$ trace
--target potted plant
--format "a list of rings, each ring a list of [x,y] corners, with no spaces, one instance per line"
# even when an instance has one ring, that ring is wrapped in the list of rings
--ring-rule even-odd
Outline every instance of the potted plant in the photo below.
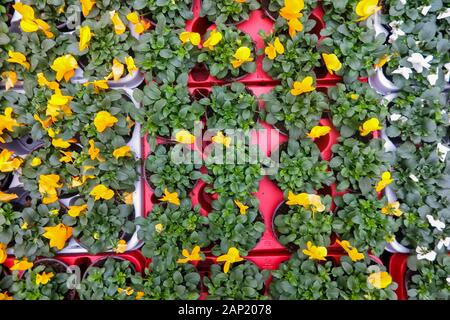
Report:
[[[250,130],[256,127],[258,115],[258,101],[255,95],[240,82],[234,82],[229,85],[221,86],[213,86],[209,95],[199,100],[200,104],[205,106],[207,115],[206,124],[208,128],[221,130],[230,129],[235,129]]]
[[[297,205],[291,206],[283,202],[276,208],[273,223],[275,232],[279,241],[282,245],[287,246],[290,250],[294,251],[300,247],[306,247],[307,242],[310,241],[317,245],[326,247],[330,245],[331,240],[333,216],[330,209],[332,198],[328,195],[322,198],[325,209],[319,212],[312,206],[305,207]]]
[[[360,190],[364,195],[373,191],[383,172],[387,172],[389,156],[384,152],[382,139],[372,139],[367,144],[355,138],[340,138],[338,144],[333,145],[332,150],[334,155],[329,164],[336,176],[338,184],[336,188],[340,191],[350,189],[355,191]]]
[[[323,112],[328,108],[328,103],[326,95],[318,91],[312,86],[308,87],[309,92],[302,93],[297,95],[297,92],[292,91],[296,82],[289,81],[284,86],[280,85],[276,86],[270,93],[263,95],[263,99],[265,103],[265,107],[261,112],[261,118],[269,124],[273,125],[283,133],[288,134],[291,139],[296,139],[307,134],[314,126],[318,124]],[[304,83],[305,79],[309,79],[310,77],[305,78],[297,83]]]
[[[328,89],[328,95],[330,102],[330,108],[333,124],[339,131],[342,137],[350,137],[358,131],[359,127],[366,119],[375,118],[385,119],[388,113],[386,104],[381,101],[381,96],[366,83],[357,81],[350,84],[339,83],[335,86]]]
[[[4,91],[0,93],[0,109],[1,115],[5,117],[7,121],[11,121],[11,130],[4,128],[0,134],[0,142],[8,144],[17,139],[25,136],[30,133],[30,128],[21,124],[22,117],[25,112],[23,107],[26,103],[27,99],[26,96],[16,91],[8,90],[10,91]]]
[[[187,198],[179,199],[179,204],[171,203],[162,203],[154,205],[152,210],[146,218],[140,217],[136,219],[136,224],[141,227],[138,231],[138,238],[145,242],[141,252],[147,257],[159,256],[174,260],[178,259],[182,249],[192,250],[194,246],[198,245],[202,248],[209,245],[206,228],[208,224],[208,218],[199,214],[199,207],[192,208],[192,202]]]
[[[96,201],[92,198],[86,199],[80,197],[71,198],[72,200],[67,212],[63,217],[64,224],[73,227],[73,235],[77,242],[91,253],[95,254],[117,248],[119,240],[123,240],[128,241],[135,230],[134,217],[134,208],[132,205],[121,203],[113,198],[109,200]]]
[[[202,0],[202,5],[200,13],[200,17],[207,17],[209,21],[215,22],[217,24],[232,24],[241,22],[248,19],[250,11],[256,10],[260,8],[260,4],[257,0],[243,1],[236,1],[222,0],[216,1],[206,0]]]
[[[20,275],[17,271],[14,271],[12,275],[12,285],[8,290],[13,296],[14,300],[74,300],[76,295],[74,290],[68,288],[68,284],[70,273],[67,272],[68,266],[59,260],[46,258],[48,259],[40,259],[34,263],[33,267]]]
[[[320,151],[316,144],[311,139],[302,139],[299,141],[289,140],[289,142],[281,145],[277,152],[280,154],[279,167],[276,174],[269,177],[273,180],[276,181],[281,190],[286,193],[289,191],[296,193],[301,192],[313,193],[315,190],[319,190],[330,185],[334,182],[333,172],[329,171],[327,161],[321,161]]]
[[[166,22],[164,17],[160,17],[155,28],[143,34],[140,38],[138,43],[134,49],[136,56],[136,64],[141,70],[145,72],[145,77],[148,82],[155,81],[159,83],[185,83],[187,80],[187,73],[194,67],[198,54],[198,50],[194,44],[189,41],[182,42],[181,39],[182,30],[173,30]]]
[[[0,205],[0,242],[7,247],[12,243],[14,235],[14,226],[18,223],[18,217],[20,216],[20,212],[16,211],[12,203],[6,202],[2,202]]]
[[[205,299],[212,300],[266,300],[269,298],[263,294],[265,294],[265,282],[269,275],[269,270],[261,270],[253,263],[248,261],[233,265],[233,266],[228,273],[223,272],[221,266],[216,264],[211,265],[209,277],[204,277],[203,283],[209,292]]]
[[[134,0],[133,3],[133,8],[140,11],[144,17],[148,18],[149,20],[153,22],[157,21],[157,17],[163,15],[167,21],[168,26],[173,27],[184,27],[186,20],[193,20],[193,14],[192,10],[193,2],[192,0],[185,0],[174,2],[166,0],[162,1],[148,0]]]
[[[412,255],[408,257],[407,264],[409,271],[406,273],[405,282],[407,288],[408,298],[412,300],[449,300],[450,292],[448,281],[448,275],[450,271],[450,257],[446,254],[439,254],[434,262],[423,259],[424,260],[418,260],[416,255]]]
[[[375,195],[371,196],[363,196],[353,193],[349,193],[334,199],[337,207],[336,217],[333,220],[333,230],[341,238],[346,239],[360,250],[366,250],[370,249],[376,256],[382,253],[386,244],[392,240],[394,233],[399,229],[399,221],[395,219],[392,215],[382,213],[382,208],[386,207],[386,198],[377,199]]]
[[[212,202],[212,210],[208,215],[209,224],[208,229],[207,236],[215,245],[211,250],[213,254],[217,256],[227,251],[230,247],[235,247],[245,256],[250,250],[256,246],[264,231],[265,227],[258,209],[259,202],[255,197],[248,195],[242,198],[232,198],[220,195],[217,200]]]
[[[195,161],[195,157],[200,158],[196,151],[190,150],[189,154],[183,154],[182,150],[177,153],[175,146],[170,144],[164,145],[161,144],[156,147],[155,151],[148,156],[145,163],[146,174],[147,180],[151,187],[156,197],[162,197],[165,189],[171,190],[172,192],[176,192],[182,197],[187,197],[188,193],[191,191],[195,184],[203,175],[200,171],[201,165],[199,161]],[[174,163],[172,159],[176,156],[179,163]]]
[[[131,262],[120,257],[104,257],[92,263],[86,271],[80,284],[80,288],[78,291],[81,300],[135,300],[137,293],[131,288],[132,280],[136,273],[136,269]]]
[[[262,8],[263,8],[268,16],[273,20],[279,23],[280,19],[281,20],[285,18],[280,17],[279,13],[280,9],[286,6],[289,1],[281,0],[262,0],[261,3]],[[317,6],[317,0],[306,0],[298,3],[303,3],[303,9],[301,10],[303,17],[300,17],[303,24],[304,24],[304,20],[301,18],[308,17],[311,10]]]
[[[246,74],[255,72],[256,68],[255,60],[256,60],[254,45],[253,41],[251,37],[235,27],[222,25],[218,25],[214,28],[210,28],[205,35],[201,52],[198,56],[197,63],[204,63],[210,72],[211,76],[228,81],[245,76]]]

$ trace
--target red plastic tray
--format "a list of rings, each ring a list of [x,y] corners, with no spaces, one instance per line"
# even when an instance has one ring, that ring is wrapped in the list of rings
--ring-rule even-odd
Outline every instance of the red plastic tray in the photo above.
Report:
[[[389,263],[389,272],[393,279],[398,285],[396,292],[399,300],[408,300],[408,296],[405,281],[406,271],[408,270],[407,263],[408,255],[404,254],[396,253],[391,256]]]

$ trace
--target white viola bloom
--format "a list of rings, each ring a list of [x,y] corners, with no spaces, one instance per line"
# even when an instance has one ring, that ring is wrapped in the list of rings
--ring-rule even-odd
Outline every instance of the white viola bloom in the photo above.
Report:
[[[403,76],[406,80],[408,80],[410,76],[411,73],[412,75],[412,70],[410,68],[404,67],[400,67],[398,68],[391,73],[394,74],[399,74]]]
[[[450,285],[450,276],[446,278],[447,283],[449,283]]]
[[[394,114],[396,113],[390,115],[390,120],[393,122],[397,121],[403,116],[400,114]]]
[[[406,5],[406,2],[408,1],[404,0],[400,0],[400,2],[402,5]]]
[[[450,63],[446,63],[445,65],[444,63],[444,67],[447,71],[444,76],[446,82],[450,82]]]
[[[438,250],[442,249],[442,247],[445,247],[446,248],[450,246],[450,237],[446,237],[445,239],[440,239],[437,245]]]
[[[440,143],[438,143],[437,147],[438,155],[441,161],[444,162],[447,154],[450,150],[450,148]]]
[[[428,57],[422,57],[424,56],[420,53],[414,53],[406,60],[411,63],[416,72],[421,73],[422,73],[424,68],[428,69],[432,66],[428,63],[433,60],[433,56],[431,55],[426,56]]]
[[[412,181],[417,182],[415,183],[419,182],[419,180],[414,174],[410,174],[409,177]]]
[[[404,31],[400,29],[400,25],[403,24],[403,21],[392,21],[389,25],[391,28],[391,34],[388,41],[389,43],[393,43],[397,40],[399,36],[404,36],[405,34],[405,32]]]
[[[436,70],[436,74],[430,74],[427,76],[427,80],[428,80],[431,86],[435,86],[436,83],[438,79],[438,70]]]
[[[423,6],[421,9],[421,14],[425,16],[425,14],[426,16],[431,8],[431,5],[427,6]]]
[[[418,247],[416,248],[417,258],[418,260],[422,260],[425,259],[431,262],[432,262],[436,259],[436,255],[437,255],[435,251],[432,251],[428,252],[428,249],[424,247]]]
[[[431,226],[432,226],[438,230],[439,231],[443,231],[443,230],[445,227],[445,223],[437,219],[433,219],[435,218],[431,215],[426,215],[426,217]]]
[[[437,19],[444,19],[450,17],[450,8],[447,8],[445,11],[440,13],[437,17]]]

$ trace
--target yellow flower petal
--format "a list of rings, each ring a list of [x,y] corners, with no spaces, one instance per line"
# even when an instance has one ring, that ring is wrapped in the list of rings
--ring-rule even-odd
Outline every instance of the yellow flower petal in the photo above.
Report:
[[[356,21],[361,21],[365,20],[370,16],[380,10],[381,10],[382,6],[378,6],[378,0],[363,0],[359,1],[355,9],[356,14],[361,17],[361,18]]]
[[[240,256],[238,248],[232,247],[228,250],[227,254],[217,257],[216,261],[219,262],[225,262],[224,267],[224,273],[228,273],[231,264],[245,260]]]
[[[21,259],[23,260],[14,260],[13,265],[10,269],[10,270],[15,271],[24,271],[29,269],[33,267],[33,262],[28,262],[28,259],[26,258]]]
[[[43,235],[43,237],[50,240],[50,247],[55,247],[59,250],[62,250],[65,246],[66,241],[72,236],[72,231],[73,231],[72,227],[65,225],[61,223],[57,225],[52,227],[44,227],[45,232],[46,231]]]
[[[113,156],[117,159],[121,157],[130,157],[131,155],[131,148],[128,146],[123,146],[118,148],[113,151]]]
[[[314,246],[311,241],[308,241],[307,244],[307,249],[305,249],[302,251],[305,255],[309,256],[309,259],[326,261],[327,251],[326,247]]]
[[[56,80],[61,82],[62,78],[64,78],[66,82],[70,80],[72,78],[75,73],[75,68],[76,70],[78,68],[78,64],[76,60],[72,55],[68,54],[61,57],[56,58],[53,63],[51,67],[51,69],[57,72],[56,76]]]
[[[88,25],[80,28],[80,35],[79,50],[82,51],[88,48],[90,42],[93,35],[89,26]]]
[[[216,46],[222,39],[223,38],[221,33],[218,31],[214,29],[215,30],[212,30],[207,40],[203,43],[203,47],[207,48],[210,50],[214,50],[214,46]]]
[[[8,202],[12,200],[16,199],[19,197],[16,194],[12,193],[7,193],[0,191],[0,202]],[[1,261],[0,263],[1,265]]]
[[[193,144],[195,141],[195,136],[191,134],[186,130],[181,130],[177,132],[175,136],[175,140],[179,143],[186,144]]]
[[[30,65],[27,61],[25,55],[19,52],[15,52],[10,50],[8,52],[9,59],[8,57],[7,62],[20,64],[21,65],[26,69],[30,69]]]
[[[35,280],[36,285],[44,285],[48,283],[54,277],[54,273],[53,272],[45,273],[47,272],[43,272],[39,274],[36,274],[36,282]]]
[[[304,93],[310,92],[315,90],[315,87],[313,86],[314,80],[311,76],[307,76],[301,81],[296,81],[293,83],[293,87],[290,92],[293,96],[297,96]]]
[[[316,126],[311,129],[311,131],[306,135],[309,137],[313,139],[319,138],[326,135],[331,131],[331,127],[327,126]]]
[[[367,280],[373,286],[378,289],[383,289],[389,286],[392,282],[392,278],[388,272],[384,271],[380,272],[378,272],[370,274]]]
[[[78,217],[86,212],[88,208],[88,204],[85,204],[76,206],[75,205],[69,206],[68,215],[74,218]]]
[[[82,12],[84,17],[87,17],[92,9],[96,2],[95,0],[80,0],[82,7]]]
[[[93,196],[94,196],[94,200],[97,200],[102,199],[107,200],[111,199],[114,195],[114,191],[106,187],[105,185],[101,184],[96,186],[91,190],[90,195]]]
[[[113,127],[116,122],[117,124],[118,120],[118,119],[110,114],[109,112],[105,111],[99,111],[94,119],[94,124],[98,132],[102,133],[107,128]]]
[[[121,35],[122,34],[126,31],[126,27],[120,18],[117,12],[116,11],[112,11],[110,12],[109,12],[111,20],[114,26],[114,30],[117,35]]]
[[[372,132],[379,130],[383,129],[382,128],[378,119],[376,118],[371,118],[363,123],[363,124],[359,129],[361,136],[366,136]]]
[[[177,192],[169,192],[167,188],[165,188],[163,197],[159,199],[159,201],[166,202],[168,202],[175,205],[180,205],[180,201]]]
[[[338,58],[335,54],[328,54],[324,53],[323,52],[322,57],[325,63],[327,69],[330,74],[334,74],[334,72],[338,71],[341,69],[342,65]]]

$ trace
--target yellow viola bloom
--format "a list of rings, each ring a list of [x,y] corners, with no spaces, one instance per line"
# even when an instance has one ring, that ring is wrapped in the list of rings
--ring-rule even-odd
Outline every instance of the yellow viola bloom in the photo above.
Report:
[[[312,211],[315,212],[321,212],[325,211],[326,207],[322,204],[321,199],[322,198],[318,195],[312,194],[308,194],[309,205],[312,206]]]
[[[338,71],[342,68],[342,64],[341,63],[336,55],[332,53],[332,54],[323,53],[322,56],[323,59],[327,69],[329,73],[333,75],[336,71]]]
[[[29,223],[25,222],[19,227],[23,230],[26,230],[28,228],[28,224]]]
[[[265,53],[267,57],[271,60],[275,59],[278,53],[279,54],[283,54],[285,51],[285,49],[279,38],[280,37],[276,37],[273,43],[269,43],[267,47],[265,47]]]
[[[354,94],[354,93],[350,95],[350,97],[352,100],[356,100],[360,97],[359,96],[358,94]]]
[[[0,265],[4,263],[6,261],[7,255],[7,248],[6,244],[2,243],[0,243]]]
[[[9,50],[8,53],[9,59],[8,57],[7,62],[20,64],[21,65],[26,69],[29,70],[30,68],[30,64],[27,60],[24,54],[23,54],[19,52],[15,52],[11,50]]]
[[[182,251],[182,255],[185,257],[177,260],[177,263],[185,264],[191,261],[201,261],[202,259],[200,255],[200,245],[199,247],[198,245],[193,248],[191,254],[187,249],[183,249]]]
[[[214,47],[221,41],[223,37],[221,33],[218,31],[214,29],[215,30],[212,30],[207,40],[203,43],[203,47],[207,48],[210,50],[214,50]]]
[[[109,200],[114,197],[114,191],[106,187],[105,185],[101,184],[96,186],[91,190],[90,195],[93,196],[96,201],[100,199]]]
[[[164,228],[163,224],[159,223],[155,225],[155,230],[157,233],[161,233],[164,229]]]
[[[358,251],[358,250],[350,245],[349,241],[345,240],[341,241],[340,240],[336,240],[336,241],[347,253],[353,262],[358,261],[364,259],[364,254],[359,252]]]
[[[327,126],[314,126],[311,130],[311,131],[306,135],[312,139],[320,138],[321,137],[326,135],[331,131],[331,127]]]
[[[38,73],[37,75],[37,79],[39,86],[43,87],[45,86],[53,90],[57,91],[59,88],[59,83],[55,81],[48,81],[44,74],[42,73]]]
[[[384,55],[384,56],[379,59],[379,60],[374,66],[375,69],[380,69],[389,61],[391,57],[388,55]]]
[[[17,73],[13,71],[6,71],[1,74],[1,75],[5,80],[5,90],[7,91],[12,88],[14,88],[14,87],[17,82]]]
[[[13,297],[9,295],[7,291],[3,292],[4,293],[0,292],[0,301],[9,301],[13,300]]]
[[[117,12],[115,11],[111,11],[109,12],[111,20],[114,26],[114,30],[117,35],[121,35],[122,34],[126,31],[126,27],[122,20],[120,18]]]
[[[120,254],[118,253],[123,253],[125,252],[127,248],[127,244],[125,240],[121,239],[119,239],[116,248],[114,249],[115,253]]]
[[[78,67],[78,64],[76,60],[72,55],[69,54],[56,58],[50,68],[56,72],[56,81],[60,81],[64,78],[67,83],[75,74],[75,69],[79,68]]]
[[[84,205],[80,205],[76,206],[76,205],[69,206],[68,215],[74,218],[78,217],[83,214],[88,210],[88,205],[86,204],[82,204]]]
[[[391,177],[391,173],[386,171],[386,172],[383,173],[381,179],[377,184],[375,187],[376,191],[376,192],[380,192],[385,189],[385,187],[392,183],[394,181]]]
[[[94,92],[97,93],[101,92],[100,91],[109,89],[109,85],[107,80],[105,79],[101,79],[103,80],[96,80],[91,82],[87,82],[82,85],[86,87],[92,84],[94,88]]]
[[[70,140],[68,141],[66,141],[61,138],[55,138],[57,139],[52,139],[52,145],[57,148],[65,149],[69,148],[71,144],[70,145]]]
[[[363,123],[362,126],[359,127],[359,129],[361,136],[366,136],[372,132],[379,130],[383,129],[382,128],[378,119],[376,118],[371,118]]]
[[[129,13],[126,17],[127,20],[134,25],[136,33],[139,35],[143,33],[145,30],[145,26],[141,21],[137,12],[134,11],[134,12]]]
[[[88,153],[89,155],[91,160],[96,160],[96,159],[101,162],[104,161],[100,156],[100,149],[95,147],[95,143],[94,140],[90,139],[89,142],[88,141],[90,148],[89,146]]]
[[[302,251],[305,255],[309,256],[309,259],[326,261],[327,251],[326,247],[314,246],[311,241],[308,241],[307,244],[307,249],[303,249],[303,251]]]
[[[2,136],[1,138],[1,135],[3,135],[5,129],[10,132],[14,132],[14,127],[18,127],[23,125],[19,123],[12,116],[13,109],[11,107],[7,107],[6,109],[5,107],[4,115],[0,115],[0,142],[4,143],[6,142]]]
[[[231,264],[245,260],[241,257],[240,256],[239,251],[236,247],[232,247],[228,250],[227,254],[219,256],[216,260],[218,262],[225,262],[223,272],[227,274],[231,265]]]
[[[186,130],[181,130],[176,133],[175,138],[176,142],[183,144],[193,144],[195,141],[195,136],[190,133]]]
[[[298,32],[300,32],[305,28],[299,19],[293,19],[288,21],[289,33],[292,39]]]
[[[12,172],[18,169],[21,165],[23,161],[22,159],[13,157],[14,154],[15,153],[6,149],[3,149],[0,153],[0,172]]]
[[[44,21],[40,19],[36,19],[34,22],[37,24],[38,28],[38,29],[42,30],[46,37],[50,39],[50,38],[54,38],[54,34],[50,31],[50,26]]]
[[[126,56],[128,57],[125,57],[125,65],[126,63],[128,73],[130,73],[130,74],[138,70],[138,69],[135,64],[134,58],[130,56]]]
[[[212,137],[212,140],[214,143],[221,144],[228,148],[230,146],[231,142],[231,138],[229,137],[224,136],[222,132],[220,130],[216,135]]]
[[[123,196],[124,202],[125,204],[132,205],[134,202],[133,197],[133,193],[131,192],[124,192]]]
[[[117,290],[120,295],[120,293],[124,293],[128,296],[131,296],[134,292],[134,290],[130,287],[126,287],[125,289],[119,288]]]
[[[246,214],[249,207],[238,200],[234,200],[234,202],[237,206],[239,208],[240,212],[241,215],[245,215]]]
[[[400,203],[397,201],[393,202],[390,202],[385,205],[381,210],[383,214],[397,216],[395,217],[400,217],[402,214],[403,213],[400,208]]]
[[[315,88],[313,85],[314,80],[312,76],[307,76],[301,81],[296,81],[293,83],[293,87],[290,92],[293,96],[297,96],[304,93],[310,92],[315,90]]]
[[[113,61],[112,72],[108,75],[106,79],[108,80],[113,79],[114,81],[118,81],[123,76],[125,68],[124,64],[123,64],[119,61],[117,59],[113,59]]]
[[[280,16],[289,21],[295,19],[302,17],[301,11],[304,9],[304,1],[302,0],[285,0],[284,3],[284,7],[281,8],[279,12]]]
[[[48,283],[54,276],[54,273],[52,272],[47,273],[43,272],[40,274],[36,274],[36,285],[44,285]]]
[[[165,188],[164,191],[164,195],[163,197],[159,199],[159,201],[166,202],[168,202],[175,205],[180,205],[180,201],[177,192],[169,192],[167,188]]]
[[[42,164],[42,160],[40,158],[36,157],[34,157],[31,162],[31,166],[34,167],[36,167]]]
[[[79,50],[82,51],[88,48],[90,42],[93,35],[89,26],[88,25],[80,28],[80,33]]]
[[[24,3],[18,2],[14,4],[13,7],[18,13],[22,15],[22,19],[31,20],[35,20],[35,14],[34,10],[31,6],[23,4]]]
[[[70,116],[71,114],[72,116],[72,111],[70,105],[71,102],[73,98],[72,96],[64,96],[62,95],[60,90],[58,88],[55,93],[56,94],[53,94],[48,102],[46,110],[46,116],[50,116],[55,122],[57,121],[57,117],[62,114]]]
[[[39,191],[44,198],[43,197],[43,202],[44,204],[48,204],[54,202],[58,200],[57,193],[57,188],[61,188],[63,185],[59,183],[60,177],[59,175],[54,174],[51,174],[47,175],[40,175],[38,185],[39,183]]]
[[[357,21],[361,21],[365,20],[373,14],[380,10],[381,10],[382,6],[378,6],[378,0],[363,0],[359,1],[355,9],[356,14],[360,17]]]
[[[12,6],[16,10],[23,16],[20,22],[20,25],[23,32],[35,32],[39,30],[43,31],[47,38],[53,38],[54,34],[50,30],[50,26],[44,21],[40,19],[36,19],[35,16],[34,10],[31,6],[23,4],[19,2]]]
[[[65,246],[66,241],[72,236],[72,231],[73,231],[72,227],[65,225],[61,223],[57,225],[50,227],[44,227],[45,232],[46,231],[43,235],[43,237],[50,240],[50,247],[55,247],[59,250],[62,250]]]
[[[199,33],[195,32],[193,32],[183,31],[179,36],[180,41],[184,44],[187,42],[189,42],[193,45],[197,46],[199,45],[201,41],[201,37]]]
[[[130,157],[131,155],[131,148],[128,146],[123,146],[118,148],[113,151],[113,156],[117,159],[121,157]]]
[[[19,197],[16,194],[12,193],[7,193],[0,191],[0,202],[8,202],[14,199],[16,199]]]
[[[87,17],[92,9],[96,2],[95,0],[80,0],[82,7],[82,12],[84,17]]]
[[[243,47],[238,48],[235,53],[234,56],[235,59],[231,61],[233,68],[238,68],[243,64],[246,62],[250,62],[253,61],[253,57],[251,57],[251,50],[247,47],[243,46]]]
[[[94,119],[94,124],[98,132],[102,133],[102,132],[106,130],[106,128],[109,128],[114,126],[114,124],[118,122],[118,119],[110,114],[109,112],[105,111],[101,111],[96,114],[96,115]]]
[[[146,294],[142,291],[138,291],[137,290],[135,299],[138,300],[142,299],[145,295]]]
[[[10,270],[15,271],[25,271],[33,267],[33,262],[28,262],[28,260],[25,256],[22,260],[14,260],[13,265],[10,269]]]
[[[392,278],[388,272],[384,271],[380,272],[378,272],[370,274],[367,280],[371,285],[378,289],[383,289],[389,286],[392,282]]]
[[[304,207],[308,207],[310,203],[309,201],[308,194],[304,193],[297,194],[297,195],[290,191],[288,193],[288,200],[286,203],[286,204],[291,206],[294,205],[299,205]]]
[[[72,153],[73,152],[67,151],[61,151],[63,150],[59,151],[64,155],[59,159],[60,162],[65,163],[69,163],[73,162]]]

